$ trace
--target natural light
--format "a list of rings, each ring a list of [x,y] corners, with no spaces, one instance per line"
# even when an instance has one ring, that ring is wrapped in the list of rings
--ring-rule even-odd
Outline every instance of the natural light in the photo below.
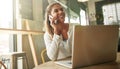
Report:
[[[87,25],[86,20],[86,18],[85,11],[81,9],[80,13],[81,19],[81,25]]]
[[[0,28],[12,28],[10,26],[12,22],[13,18],[12,20],[13,16],[12,18],[13,14],[13,10],[12,5],[13,4],[12,1],[14,0],[1,0],[0,3],[0,10],[1,8],[0,13]],[[5,34],[0,32],[0,53],[9,52],[9,34]]]
[[[104,19],[104,24],[106,25],[115,24],[119,24],[120,16],[120,12],[119,14],[120,10],[120,7],[119,9],[120,3],[114,3],[112,4],[105,5],[102,7]]]

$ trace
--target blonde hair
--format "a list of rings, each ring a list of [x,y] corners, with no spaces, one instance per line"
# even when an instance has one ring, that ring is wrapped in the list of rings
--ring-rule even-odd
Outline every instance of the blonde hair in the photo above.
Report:
[[[61,7],[61,4],[57,3],[52,3],[48,5],[46,9],[45,18],[45,31],[49,33],[52,38],[54,34],[53,30],[55,30],[51,27],[49,19],[49,16],[51,12],[53,6],[56,5],[60,5]]]

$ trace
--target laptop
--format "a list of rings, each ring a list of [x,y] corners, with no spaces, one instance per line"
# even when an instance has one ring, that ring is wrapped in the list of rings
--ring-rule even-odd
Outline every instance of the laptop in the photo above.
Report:
[[[107,62],[114,61],[116,60],[117,52],[118,43],[119,31],[119,26],[117,25],[93,25],[87,26],[75,25],[73,28],[73,39],[72,43],[73,41],[72,50],[72,57],[70,58],[68,58],[56,61],[54,62],[60,65],[65,66],[71,68],[78,68],[92,65],[99,64]]]

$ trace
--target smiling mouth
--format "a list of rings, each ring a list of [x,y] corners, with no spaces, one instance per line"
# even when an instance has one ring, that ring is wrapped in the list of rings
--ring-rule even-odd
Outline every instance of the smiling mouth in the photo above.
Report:
[[[62,16],[59,16],[59,18],[64,18],[64,15],[60,15]]]

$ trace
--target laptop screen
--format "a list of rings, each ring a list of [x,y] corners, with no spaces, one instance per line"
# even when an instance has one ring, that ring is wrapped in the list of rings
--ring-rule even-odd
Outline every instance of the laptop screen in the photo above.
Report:
[[[97,25],[85,26],[75,25],[73,29],[74,30],[73,37],[74,35],[73,39],[72,58],[73,66],[76,67],[84,66],[89,65],[101,63],[115,60],[116,58],[118,42],[118,40],[119,26],[117,25]]]

